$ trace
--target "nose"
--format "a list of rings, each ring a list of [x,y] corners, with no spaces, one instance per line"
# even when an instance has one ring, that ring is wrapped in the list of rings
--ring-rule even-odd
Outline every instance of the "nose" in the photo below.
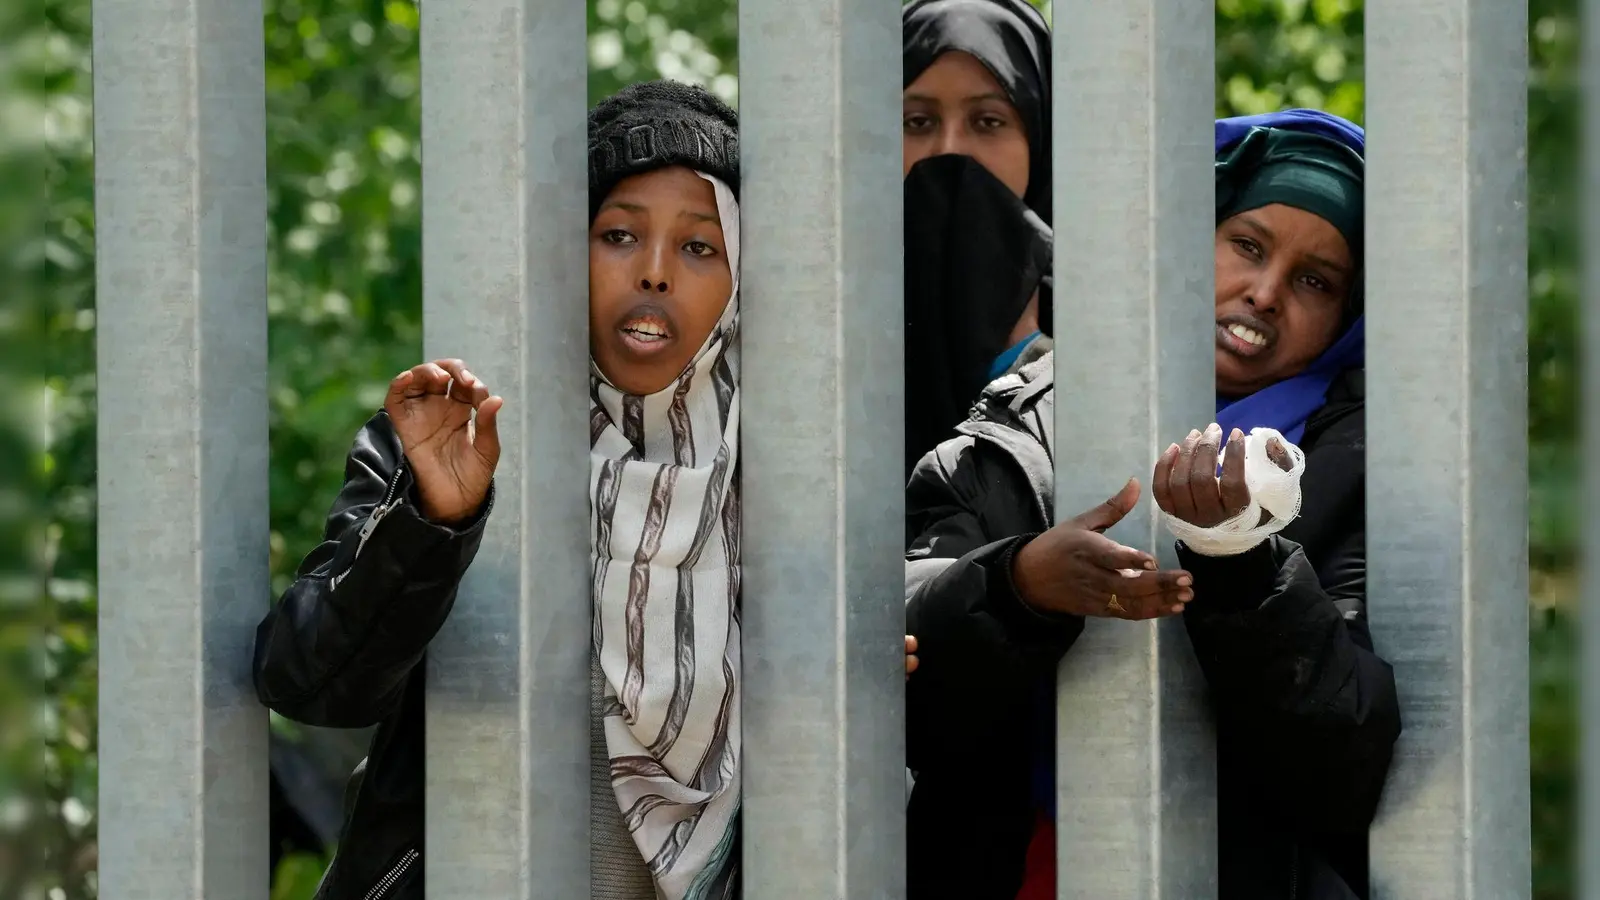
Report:
[[[936,155],[969,155],[966,138],[966,132],[959,120],[953,119],[947,119],[942,123],[936,139]]]
[[[643,292],[665,294],[671,291],[671,249],[666,241],[652,241],[647,251],[641,255],[642,271],[640,271],[639,287]]]
[[[1284,287],[1279,279],[1270,274],[1263,274],[1251,288],[1245,299],[1251,308],[1258,314],[1274,313],[1280,309]]]

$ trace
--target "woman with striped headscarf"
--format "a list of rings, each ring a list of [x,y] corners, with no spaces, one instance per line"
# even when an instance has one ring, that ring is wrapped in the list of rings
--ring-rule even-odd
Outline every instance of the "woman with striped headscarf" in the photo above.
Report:
[[[704,89],[663,81],[631,86],[594,108],[589,117],[589,247],[592,632],[594,659],[591,674],[591,900],[728,900],[739,896],[740,746],[738,391],[739,161],[736,114]],[[453,607],[458,583],[477,552],[492,505],[492,477],[501,451],[496,421],[502,402],[458,359],[419,365],[395,378],[383,410],[357,436],[322,544],[304,560],[296,580],[258,629],[254,674],[260,700],[289,719],[329,727],[377,726],[368,755],[351,780],[337,855],[318,890],[317,900],[422,900],[425,821],[423,654]]]

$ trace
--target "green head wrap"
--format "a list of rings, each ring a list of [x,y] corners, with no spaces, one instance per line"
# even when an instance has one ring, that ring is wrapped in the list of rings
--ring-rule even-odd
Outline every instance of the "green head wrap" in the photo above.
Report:
[[[1363,186],[1364,164],[1360,156],[1347,146],[1316,134],[1275,128],[1254,127],[1241,140],[1218,154],[1216,159],[1217,223],[1245,211],[1279,203],[1314,214],[1332,225],[1343,235],[1358,270],[1363,257]]]

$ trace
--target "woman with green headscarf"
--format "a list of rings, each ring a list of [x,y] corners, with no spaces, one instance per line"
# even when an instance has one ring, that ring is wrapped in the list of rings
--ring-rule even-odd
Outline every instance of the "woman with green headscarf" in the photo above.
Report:
[[[1134,507],[1140,488],[1133,480],[1103,505],[1053,527],[1053,353],[988,387],[972,419],[918,465],[908,489],[907,630],[918,639],[920,666],[908,681],[908,758],[917,780],[908,812],[910,898],[1046,898],[1076,875],[1054,865],[1054,673],[1090,616],[1141,620],[1180,613],[1210,690],[1218,737],[1218,895],[1229,900],[1349,900],[1368,897],[1366,841],[1400,728],[1392,669],[1374,651],[1365,616],[1364,367],[1361,304],[1363,137],[1359,127],[1321,112],[1297,111],[1218,122],[1215,326],[1217,418],[1168,448],[1154,467],[1152,493],[1174,529],[1192,535],[1178,544],[1180,571],[1158,571],[1153,556],[1113,542],[1102,533]],[[1304,453],[1300,514],[1279,531],[1227,548],[1211,537],[1234,523],[1253,500],[1244,477],[1245,432],[1272,428],[1283,440],[1262,445],[1266,459],[1286,469]]]

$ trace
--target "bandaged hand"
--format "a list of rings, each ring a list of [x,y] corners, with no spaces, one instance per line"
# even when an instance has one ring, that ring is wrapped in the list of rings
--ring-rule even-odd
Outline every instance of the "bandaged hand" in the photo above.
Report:
[[[1231,556],[1249,551],[1286,526],[1298,514],[1300,501],[1299,479],[1304,470],[1304,454],[1272,429],[1254,429],[1249,437],[1234,429],[1221,456],[1221,477],[1217,476],[1221,427],[1214,423],[1204,431],[1192,431],[1181,445],[1173,443],[1156,463],[1152,489],[1170,532],[1194,551],[1205,556]]]

